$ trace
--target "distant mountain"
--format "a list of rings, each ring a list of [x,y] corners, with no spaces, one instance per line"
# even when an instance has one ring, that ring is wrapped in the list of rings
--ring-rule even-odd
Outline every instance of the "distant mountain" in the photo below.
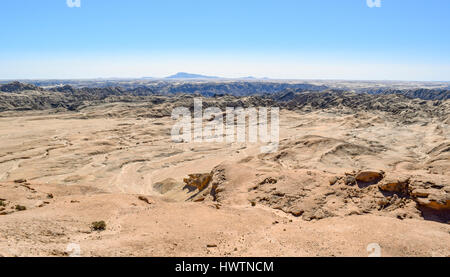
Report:
[[[217,79],[220,77],[202,75],[198,74],[184,73],[186,72],[180,72],[176,74],[165,78],[168,79]]]

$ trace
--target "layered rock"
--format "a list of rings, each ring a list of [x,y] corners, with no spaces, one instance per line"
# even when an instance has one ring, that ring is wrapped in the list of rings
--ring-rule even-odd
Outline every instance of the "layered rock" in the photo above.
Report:
[[[449,222],[450,218],[449,199],[450,184],[446,183],[445,176],[441,181],[434,176],[412,176],[393,173],[385,173],[381,171],[364,171],[349,173],[343,176],[336,176],[328,177],[325,173],[307,171],[304,176],[300,175],[295,179],[286,180],[280,179],[275,183],[261,182],[255,188],[255,194],[249,197],[250,203],[259,203],[306,220],[318,220],[329,217],[368,214],[376,214],[396,217],[400,219],[411,218],[422,218],[444,222]],[[325,181],[317,181],[321,179]]]

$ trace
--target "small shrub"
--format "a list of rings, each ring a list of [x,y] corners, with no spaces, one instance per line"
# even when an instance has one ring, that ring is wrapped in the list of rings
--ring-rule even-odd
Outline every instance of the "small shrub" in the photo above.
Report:
[[[139,196],[138,199],[148,204],[150,204],[152,203],[148,200],[149,199],[143,196]]]
[[[26,207],[25,206],[17,205],[16,204],[15,209],[18,211],[22,211],[26,210]]]
[[[93,222],[91,225],[91,229],[95,231],[102,231],[106,229],[106,225],[105,221],[99,221],[97,222]]]

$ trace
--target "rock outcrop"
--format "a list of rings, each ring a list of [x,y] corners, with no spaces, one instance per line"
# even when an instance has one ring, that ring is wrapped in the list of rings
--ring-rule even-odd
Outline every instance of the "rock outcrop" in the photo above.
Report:
[[[377,182],[383,179],[383,172],[365,171],[361,171],[363,172],[359,172],[355,177],[356,181],[367,183]]]
[[[189,178],[186,178],[183,180],[186,185],[189,186],[196,187],[200,192],[204,190],[210,183],[212,179],[212,174],[210,173],[206,173],[204,174],[191,174],[190,173]]]
[[[252,203],[258,203],[307,220],[318,220],[331,217],[351,215],[374,214],[396,217],[400,219],[411,218],[422,218],[450,223],[449,195],[450,184],[446,183],[444,178],[441,183],[433,176],[412,176],[380,171],[364,171],[349,173],[343,176],[336,176],[328,177],[325,173],[308,171],[305,175],[291,180],[281,178],[275,183],[261,181],[253,190],[254,194],[248,199]],[[324,179],[318,183],[317,179]]]

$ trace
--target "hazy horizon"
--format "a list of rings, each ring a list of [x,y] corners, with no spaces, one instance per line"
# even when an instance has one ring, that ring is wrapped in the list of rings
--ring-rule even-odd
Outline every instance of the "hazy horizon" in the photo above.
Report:
[[[321,81],[325,82],[330,81],[346,82],[344,81],[353,82],[400,82],[408,82],[431,83],[450,83],[450,80],[400,80],[390,79],[392,80],[384,79],[333,79],[321,78],[311,79],[293,78],[289,79],[283,78],[258,77],[250,76],[231,77],[221,76],[217,76],[209,77],[209,74],[198,74],[207,76],[209,78],[168,78],[171,76],[162,76],[158,77],[152,76],[130,77],[119,77],[115,76],[107,77],[91,77],[85,78],[81,77],[77,78],[20,78],[4,79],[0,79],[1,82],[28,81],[36,81],[57,80],[66,81],[70,80],[77,81],[77,80],[81,81],[86,80],[86,81],[93,80],[146,80],[144,79],[153,80],[162,80],[166,81],[189,80],[211,81],[222,80],[237,81],[241,80],[246,81],[296,81],[300,82],[317,81]],[[192,72],[182,72],[183,73],[196,74],[198,73]],[[174,75],[179,72],[177,72],[171,75]]]

